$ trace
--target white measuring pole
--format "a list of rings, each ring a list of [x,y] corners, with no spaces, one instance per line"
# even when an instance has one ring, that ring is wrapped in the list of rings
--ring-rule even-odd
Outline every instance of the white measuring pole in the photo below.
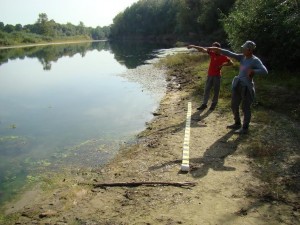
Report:
[[[190,132],[191,116],[192,110],[192,106],[191,102],[188,102],[188,109],[186,119],[186,123],[184,139],[183,148],[182,158],[181,171],[187,172],[190,169],[189,164],[189,150]]]

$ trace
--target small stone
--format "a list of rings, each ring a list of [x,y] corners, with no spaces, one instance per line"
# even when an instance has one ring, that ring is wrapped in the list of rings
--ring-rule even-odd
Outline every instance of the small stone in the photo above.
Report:
[[[57,214],[57,212],[53,210],[47,210],[47,211],[40,214],[39,213],[39,218],[42,218],[49,217],[53,216]]]

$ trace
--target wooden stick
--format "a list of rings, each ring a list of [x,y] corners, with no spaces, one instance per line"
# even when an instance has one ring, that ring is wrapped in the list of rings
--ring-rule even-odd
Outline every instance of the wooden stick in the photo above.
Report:
[[[143,185],[152,186],[160,185],[163,186],[175,186],[179,187],[186,186],[195,186],[196,184],[196,182],[148,182],[144,181],[146,182],[124,182],[106,183],[98,183],[94,184],[94,186],[95,188],[100,187],[108,187],[121,186],[134,187]]]

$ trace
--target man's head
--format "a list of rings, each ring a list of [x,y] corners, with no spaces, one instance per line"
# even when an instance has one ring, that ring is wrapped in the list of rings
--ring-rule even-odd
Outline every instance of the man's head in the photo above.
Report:
[[[253,41],[249,41],[249,40],[245,42],[241,47],[243,50],[243,54],[247,57],[248,57],[252,56],[253,52],[256,47],[256,45]]]
[[[219,42],[215,42],[211,45],[214,47],[216,47],[221,48],[221,44]]]
[[[254,50],[256,48],[256,44],[252,41],[249,40],[245,42],[241,47],[244,49],[249,49]]]
[[[216,47],[221,48],[221,44],[218,42],[214,42],[213,44],[212,42],[212,47]],[[216,53],[215,54],[219,55],[220,54],[215,51],[214,50],[212,51]]]

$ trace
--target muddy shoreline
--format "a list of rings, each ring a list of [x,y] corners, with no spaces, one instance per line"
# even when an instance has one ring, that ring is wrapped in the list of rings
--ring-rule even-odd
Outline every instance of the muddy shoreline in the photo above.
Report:
[[[226,129],[226,125],[232,122],[230,110],[220,107],[213,111],[206,110],[202,112],[195,110],[200,103],[199,96],[194,94],[198,79],[204,81],[204,77],[193,77],[188,69],[178,69],[169,71],[167,93],[161,102],[153,120],[149,122],[147,128],[140,134],[136,144],[125,147],[115,158],[102,168],[93,168],[85,170],[71,168],[59,174],[48,174],[40,184],[23,195],[20,200],[8,206],[6,210],[7,224],[102,224],[110,225],[121,224],[215,224],[296,224],[299,220],[299,204],[287,200],[300,198],[298,194],[286,196],[286,202],[273,198],[266,202],[266,184],[256,175],[255,170],[256,161],[249,156],[249,145],[253,140],[254,136],[260,134],[252,131],[253,136],[239,136]],[[188,102],[192,102],[192,115],[190,145],[190,162],[191,170],[187,173],[182,173],[180,169],[184,136],[186,115]],[[180,187],[156,185],[152,186],[94,188],[93,184],[107,182],[144,182],[195,182],[197,186],[189,187]],[[253,127],[260,131],[267,125],[258,123],[254,120]]]

